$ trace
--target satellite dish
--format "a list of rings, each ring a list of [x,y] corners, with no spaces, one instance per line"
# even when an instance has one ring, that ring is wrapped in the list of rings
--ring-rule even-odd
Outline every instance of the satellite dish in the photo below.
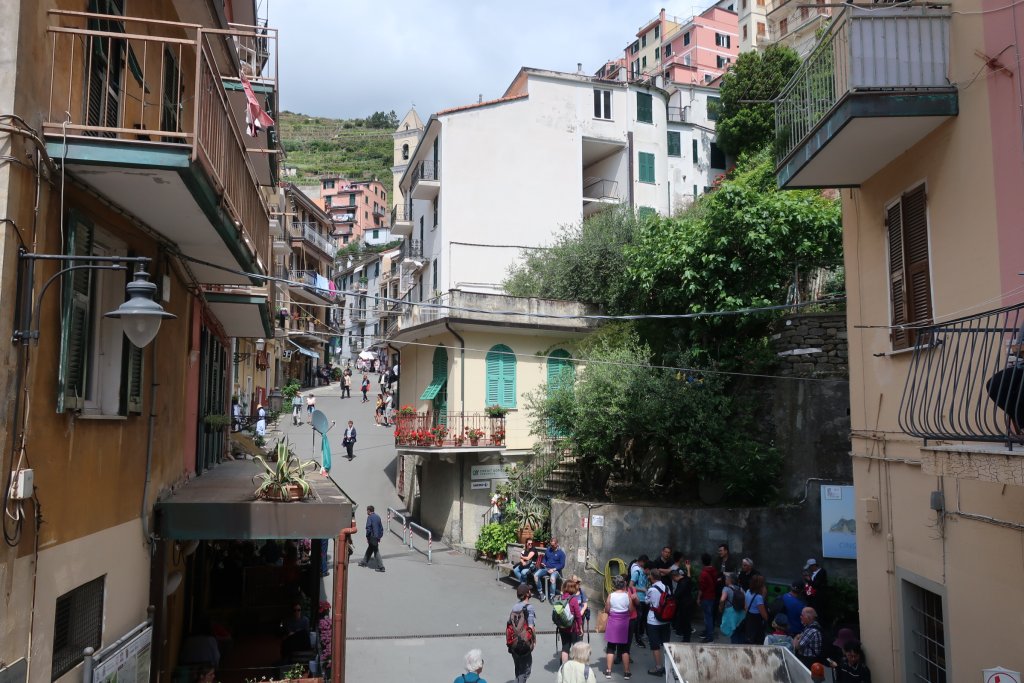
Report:
[[[325,414],[319,410],[314,410],[312,417],[312,428],[322,435],[327,433],[331,426],[330,422]]]

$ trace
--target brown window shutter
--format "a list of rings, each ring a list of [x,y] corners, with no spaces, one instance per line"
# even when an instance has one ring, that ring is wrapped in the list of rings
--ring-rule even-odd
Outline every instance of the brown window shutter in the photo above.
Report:
[[[921,185],[905,195],[902,200],[902,217],[904,240],[904,259],[906,275],[906,301],[907,319],[909,323],[926,324],[932,322],[932,307],[930,286],[929,253],[925,186]],[[909,340],[911,344],[918,343],[917,335],[912,333]]]
[[[901,207],[900,203],[896,203],[887,209],[886,220],[886,225],[888,233],[890,290],[892,313],[891,323],[893,327],[891,331],[891,339],[893,348],[898,350],[910,346],[907,331],[896,327],[907,323],[906,297],[905,290],[903,237]]]

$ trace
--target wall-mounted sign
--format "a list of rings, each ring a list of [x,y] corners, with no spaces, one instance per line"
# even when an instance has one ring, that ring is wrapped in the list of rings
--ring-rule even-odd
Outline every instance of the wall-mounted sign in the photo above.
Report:
[[[856,526],[854,486],[821,485],[820,489],[822,544],[822,555],[829,558],[848,559],[856,559]]]
[[[983,670],[983,683],[1022,683],[1021,673],[1013,671],[1000,667]]]
[[[487,480],[477,481],[471,481],[471,490],[477,490],[484,489],[489,490],[491,487],[491,480]]]
[[[123,644],[116,650],[105,654],[102,661],[95,664],[92,673],[92,683],[144,683],[149,680],[150,670],[152,627],[146,628]]]
[[[471,465],[471,480],[490,479],[508,479],[508,470],[514,469],[514,464],[503,465],[501,464],[485,464],[481,465]]]
[[[593,527],[604,527],[605,519],[603,515],[592,515],[591,522]]]

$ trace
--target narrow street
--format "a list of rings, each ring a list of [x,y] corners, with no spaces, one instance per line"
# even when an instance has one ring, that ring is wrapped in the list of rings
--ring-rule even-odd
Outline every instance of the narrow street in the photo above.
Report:
[[[363,531],[366,516],[365,507],[372,503],[386,524],[388,506],[400,511],[405,507],[394,490],[395,458],[392,429],[374,426],[372,403],[362,404],[357,391],[351,399],[342,399],[337,384],[314,389],[318,408],[337,424],[329,433],[333,459],[332,476],[358,505],[357,520],[360,528],[350,565],[348,637],[346,659],[346,681],[383,680],[408,680],[423,672],[431,672],[431,678],[445,680],[462,672],[462,656],[474,646],[483,650],[485,662],[484,676],[490,683],[514,680],[512,662],[504,643],[505,622],[516,597],[511,582],[495,581],[494,570],[435,540],[431,565],[423,553],[409,550],[395,533],[386,533],[381,549],[387,571],[383,574],[357,564],[366,548]],[[553,634],[542,635],[536,650],[533,680],[552,680],[557,669]],[[282,416],[280,427],[304,460],[313,448],[309,425],[292,426],[290,416]],[[344,457],[340,434],[350,418],[354,421],[359,437],[352,462]],[[551,631],[550,608],[535,601],[540,631]],[[603,637],[593,633],[591,638],[595,653],[603,648]],[[333,575],[323,579],[324,596],[333,588]],[[426,541],[416,538],[416,549],[425,549]],[[647,666],[644,654],[636,666]],[[319,441],[314,456],[320,460]],[[333,561],[335,549],[332,542],[330,552]]]

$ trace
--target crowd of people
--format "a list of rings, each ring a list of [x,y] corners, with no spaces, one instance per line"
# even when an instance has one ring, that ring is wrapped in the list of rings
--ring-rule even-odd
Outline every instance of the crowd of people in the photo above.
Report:
[[[823,626],[829,590],[827,572],[814,558],[805,561],[800,578],[791,583],[786,593],[770,597],[766,580],[749,556],[736,561],[726,544],[719,545],[716,555],[702,554],[699,572],[683,554],[667,546],[653,559],[643,554],[628,564],[626,572],[611,577],[611,590],[598,617],[598,631],[605,632],[604,677],[611,678],[615,664],[621,662],[624,679],[632,679],[633,647],[649,649],[654,662],[647,674],[665,676],[663,646],[675,636],[685,643],[697,638],[704,643],[716,642],[718,633],[732,644],[754,644],[786,648],[810,669],[815,680],[824,680],[826,667],[832,670],[832,679],[838,683],[871,682],[863,651],[853,628],[843,627],[830,635]],[[573,658],[574,647],[582,642],[584,621],[589,622],[589,604],[576,575],[566,579],[556,588],[565,564],[564,555],[554,538],[542,556],[529,540],[513,572],[520,582],[506,631],[507,646],[514,662],[516,683],[525,683],[531,673],[536,611],[529,599],[533,594],[552,603],[552,617],[559,637],[563,669]],[[692,623],[698,609],[702,617],[703,631],[699,634]],[[575,671],[569,678],[559,673],[559,680],[589,680]]]

